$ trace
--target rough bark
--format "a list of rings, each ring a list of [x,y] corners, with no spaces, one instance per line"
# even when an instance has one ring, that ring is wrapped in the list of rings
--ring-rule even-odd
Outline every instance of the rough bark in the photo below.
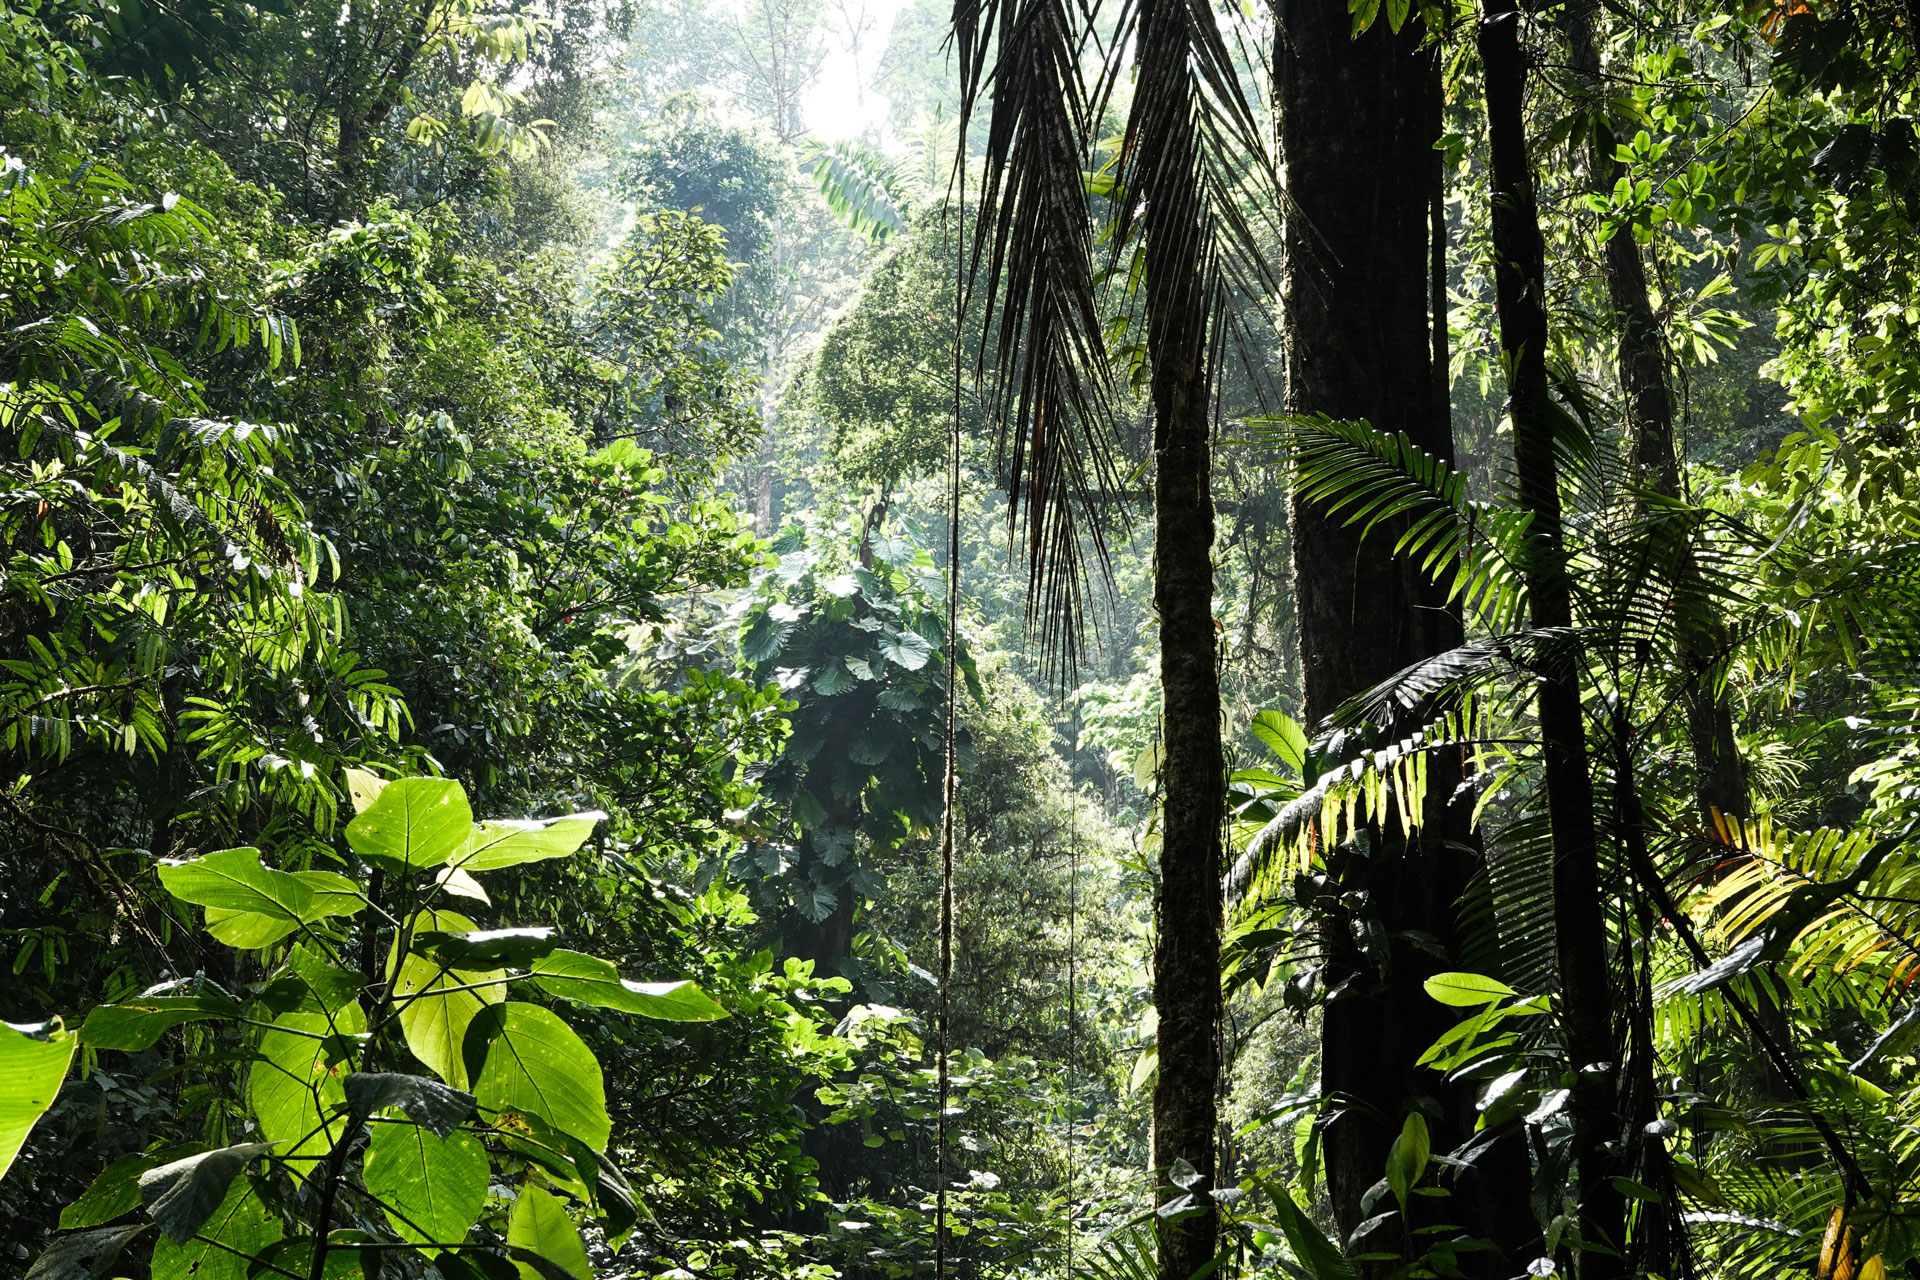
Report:
[[[1571,1104],[1574,1161],[1585,1251],[1579,1263],[1583,1280],[1620,1274],[1624,1234],[1624,1198],[1612,1180],[1627,1174],[1612,1146],[1620,1136],[1612,1033],[1613,1011],[1603,899],[1599,888],[1595,802],[1587,758],[1578,657],[1568,648],[1546,663],[1538,680],[1537,711],[1553,858],[1553,901],[1561,1021],[1575,1079]],[[1485,0],[1477,38],[1484,75],[1489,140],[1491,225],[1502,350],[1510,369],[1508,390],[1518,499],[1534,516],[1526,574],[1531,621],[1535,628],[1569,628],[1573,620],[1554,439],[1554,416],[1545,364],[1548,328],[1544,302],[1544,249],[1525,133],[1526,64],[1515,0]]]
[[[1214,1259],[1218,1221],[1208,1190],[1216,1184],[1217,1089],[1220,1072],[1220,944],[1225,780],[1213,597],[1214,511],[1211,492],[1211,418],[1206,346],[1209,316],[1204,224],[1195,173],[1195,143],[1190,128],[1170,127],[1161,136],[1167,140],[1157,192],[1142,214],[1147,266],[1148,344],[1153,366],[1155,485],[1154,600],[1159,620],[1163,738],[1161,849],[1154,974],[1159,1069],[1153,1096],[1153,1160],[1162,1204],[1186,1192],[1170,1180],[1182,1160],[1201,1177],[1194,1216],[1169,1223],[1160,1231],[1160,1280],[1185,1280]],[[1187,74],[1185,42],[1167,39],[1151,24],[1143,25],[1140,81],[1163,87],[1182,82]]]
[[[1446,374],[1444,209],[1438,185],[1439,100],[1432,59],[1412,27],[1394,35],[1383,21],[1355,40],[1343,0],[1297,0],[1282,7],[1277,70],[1281,147],[1289,187],[1282,276],[1287,410],[1368,421],[1382,430],[1403,431],[1429,452],[1451,461],[1453,450]],[[1364,896],[1364,911],[1323,921],[1329,991],[1322,1028],[1322,1092],[1348,1103],[1325,1134],[1326,1166],[1335,1218],[1344,1240],[1369,1216],[1362,1198],[1380,1178],[1410,1101],[1425,1096],[1441,1103],[1429,1127],[1435,1152],[1447,1153],[1473,1135],[1473,1096],[1415,1062],[1456,1019],[1423,991],[1426,976],[1458,965],[1408,943],[1408,933],[1425,934],[1450,956],[1458,944],[1458,905],[1480,863],[1467,805],[1449,805],[1461,772],[1458,760],[1434,760],[1420,838],[1395,830],[1373,832],[1370,851],[1341,857],[1342,886]],[[1353,696],[1421,658],[1456,646],[1464,636],[1459,613],[1418,567],[1394,555],[1391,530],[1368,537],[1296,498],[1292,510],[1293,550],[1306,717],[1316,723]],[[1459,1256],[1467,1274],[1509,1276],[1524,1266],[1533,1230],[1524,1208],[1530,1176],[1525,1149],[1508,1139],[1453,1182],[1454,1200],[1417,1202],[1416,1220],[1445,1218],[1496,1244],[1495,1252]],[[1351,1242],[1355,1252],[1405,1250],[1412,1241],[1400,1224]],[[1364,955],[1353,939],[1373,926],[1392,941],[1385,955]]]
[[[1666,349],[1651,302],[1639,248],[1631,234],[1613,235],[1603,247],[1602,267],[1613,323],[1618,334],[1617,363],[1635,467],[1640,485],[1665,497],[1681,498],[1680,456]],[[1730,706],[1716,688],[1714,669],[1726,647],[1724,631],[1703,596],[1698,566],[1689,549],[1676,567],[1676,591],[1684,606],[1678,619],[1677,656],[1688,684],[1683,699],[1696,774],[1695,791],[1701,817],[1711,828],[1713,811],[1744,818],[1749,811],[1747,770],[1737,748]],[[1591,187],[1599,193],[1610,193],[1626,169],[1614,156],[1614,136],[1605,106],[1596,28],[1598,5],[1590,1],[1569,6],[1565,22],[1573,70],[1592,101],[1594,117],[1588,130],[1587,157]]]

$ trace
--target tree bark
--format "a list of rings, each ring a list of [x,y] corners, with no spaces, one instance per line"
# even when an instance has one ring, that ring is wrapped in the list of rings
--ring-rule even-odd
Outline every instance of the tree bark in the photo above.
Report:
[[[1202,1181],[1192,1185],[1194,1216],[1164,1222],[1160,1231],[1159,1280],[1185,1280],[1213,1260],[1219,1237],[1214,1200],[1221,1013],[1220,955],[1225,779],[1213,596],[1214,510],[1211,491],[1211,398],[1206,346],[1210,320],[1206,229],[1197,180],[1197,144],[1190,127],[1164,122],[1155,193],[1143,210],[1148,344],[1153,373],[1155,484],[1154,598],[1159,625],[1163,744],[1160,879],[1157,907],[1154,979],[1159,1067],[1153,1095],[1153,1155],[1159,1204],[1190,1193],[1172,1180],[1183,1160]],[[1165,91],[1190,75],[1184,22],[1164,4],[1143,7],[1139,80]]]
[[[1602,263],[1612,321],[1618,332],[1617,364],[1638,483],[1653,492],[1674,499],[1683,497],[1674,407],[1665,345],[1651,304],[1640,249],[1631,235],[1622,231],[1604,244]],[[1725,633],[1703,593],[1697,564],[1688,547],[1674,570],[1679,605],[1677,655],[1687,684],[1683,699],[1696,774],[1695,793],[1701,818],[1711,830],[1714,811],[1743,818],[1749,812],[1747,771],[1738,751],[1730,708],[1717,689],[1714,669],[1726,647]],[[1572,65],[1593,112],[1587,130],[1589,180],[1594,192],[1609,194],[1626,169],[1615,157],[1611,116],[1606,107],[1596,29],[1598,3],[1584,0],[1569,7],[1565,20]]]
[[[1281,147],[1288,192],[1282,284],[1286,408],[1405,432],[1423,449],[1446,460],[1454,457],[1446,373],[1444,218],[1437,153],[1441,107],[1432,57],[1412,25],[1395,34],[1381,21],[1355,40],[1344,0],[1295,0],[1282,7],[1276,64]],[[1329,999],[1323,1009],[1321,1089],[1343,1105],[1324,1135],[1329,1188],[1337,1226],[1354,1253],[1419,1249],[1405,1228],[1445,1218],[1496,1244],[1495,1251],[1458,1257],[1468,1274],[1508,1277],[1525,1265],[1533,1230],[1525,1207],[1530,1175],[1526,1151],[1516,1140],[1501,1141],[1453,1184],[1454,1200],[1417,1200],[1410,1220],[1352,1240],[1356,1227],[1392,1203],[1363,1207],[1413,1100],[1430,1096],[1440,1104],[1429,1125],[1434,1152],[1449,1153],[1473,1135],[1473,1095],[1415,1062],[1457,1018],[1423,991],[1424,978],[1457,965],[1411,944],[1409,934],[1425,935],[1450,957],[1458,944],[1458,906],[1480,864],[1468,804],[1450,804],[1462,771],[1459,760],[1434,759],[1420,838],[1396,830],[1373,831],[1369,849],[1335,855],[1342,886],[1366,905],[1322,921]],[[1291,506],[1293,553],[1306,719],[1317,723],[1350,698],[1421,658],[1459,646],[1464,634],[1459,612],[1419,568],[1394,554],[1391,530],[1368,537],[1296,497]],[[1359,937],[1391,939],[1363,952]]]
[[[1548,660],[1538,678],[1537,710],[1553,857],[1553,900],[1561,1019],[1573,1073],[1573,1150],[1584,1251],[1579,1264],[1583,1280],[1621,1274],[1625,1214],[1623,1194],[1611,1180],[1627,1175],[1612,1147],[1620,1136],[1612,1032],[1613,1012],[1603,900],[1599,885],[1595,802],[1587,758],[1578,655],[1569,642]],[[1525,134],[1526,64],[1516,0],[1485,0],[1477,37],[1484,75],[1489,140],[1491,227],[1502,350],[1509,367],[1508,399],[1519,502],[1534,516],[1525,573],[1532,625],[1542,629],[1570,629],[1573,619],[1554,437],[1554,417],[1545,365],[1547,340],[1544,250]]]

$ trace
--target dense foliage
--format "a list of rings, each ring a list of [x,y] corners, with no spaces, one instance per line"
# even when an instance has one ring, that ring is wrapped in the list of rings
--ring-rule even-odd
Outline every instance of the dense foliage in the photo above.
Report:
[[[1920,641],[1920,8],[1890,0],[1755,0],[1737,5],[1293,0],[1284,5],[820,5],[815,0],[109,4],[0,0],[0,1129],[0,1273],[38,1280],[493,1280],[1282,1275],[1337,1280],[1798,1276],[1861,1280],[1920,1270]]]

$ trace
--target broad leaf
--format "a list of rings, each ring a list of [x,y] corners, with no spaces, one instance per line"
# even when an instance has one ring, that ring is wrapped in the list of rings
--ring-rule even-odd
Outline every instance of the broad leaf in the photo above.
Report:
[[[474,827],[459,850],[450,860],[454,866],[469,872],[490,870],[523,863],[572,855],[583,845],[606,814],[596,810],[545,820],[494,820]]]
[[[272,1143],[248,1143],[200,1153],[151,1169],[138,1177],[140,1199],[164,1235],[175,1242],[189,1241],[225,1200],[230,1186],[248,1163],[271,1148]]]
[[[518,1002],[489,1006],[468,1028],[465,1055],[471,1072],[476,1056],[485,1055],[474,1079],[473,1091],[482,1109],[497,1113],[532,1113],[596,1151],[604,1150],[611,1132],[601,1067],[590,1049],[560,1018],[544,1007]]]
[[[443,1138],[472,1114],[474,1103],[473,1095],[424,1076],[398,1073],[356,1073],[345,1078],[344,1089],[350,1116],[361,1121],[377,1112],[398,1107],[435,1135]]]
[[[438,1137],[416,1124],[373,1124],[364,1166],[364,1181],[368,1191],[383,1204],[397,1234],[417,1244],[447,1245],[461,1243],[483,1209],[488,1191],[489,1163],[480,1141],[465,1130]]]
[[[298,920],[278,918],[251,911],[237,911],[209,906],[206,910],[206,927],[209,934],[225,945],[241,950],[257,950],[273,945],[299,928]]]
[[[49,1243],[27,1272],[26,1280],[99,1280],[111,1272],[128,1244],[152,1228],[147,1222],[129,1225],[82,1231],[57,1237]]]
[[[504,971],[447,969],[428,957],[410,952],[398,959],[395,992],[403,1034],[412,1054],[455,1089],[469,1088],[470,1080],[462,1055],[466,1031],[477,1012],[505,999]],[[449,911],[422,911],[414,919],[415,930],[473,931],[472,920]]]
[[[350,799],[357,814],[363,812],[373,804],[387,784],[386,780],[366,771],[348,767],[345,772]]]
[[[280,1145],[278,1155],[290,1158],[296,1174],[314,1168],[313,1161],[298,1158],[325,1156],[345,1133],[346,1119],[338,1110],[344,1101],[343,1078],[352,1068],[341,1056],[341,1036],[354,1036],[365,1031],[364,1016],[357,1004],[347,1003],[333,1017],[305,1009],[279,1015],[261,1036],[257,1059],[248,1074],[248,1097],[263,1137]]]
[[[295,875],[262,866],[258,851],[248,847],[217,851],[194,859],[162,861],[158,875],[169,892],[182,901],[232,912],[253,912],[278,921],[301,922],[313,903],[314,889]]]
[[[615,967],[608,961],[573,951],[559,950],[534,962],[531,973],[540,987],[554,996],[655,1019],[673,1021],[708,1021],[726,1017],[728,1013],[691,981],[642,983],[622,978]]]
[[[919,670],[927,664],[934,651],[933,643],[913,631],[889,631],[880,636],[879,649],[887,660],[904,669],[911,671]]]
[[[282,1222],[268,1210],[247,1178],[235,1178],[228,1186],[224,1198],[200,1227],[199,1237],[182,1243],[162,1235],[155,1245],[151,1262],[151,1280],[248,1280],[249,1260],[283,1238]]]
[[[1251,732],[1297,775],[1304,776],[1309,744],[1307,734],[1298,721],[1277,711],[1267,710],[1255,715],[1250,725]]]
[[[1514,989],[1495,979],[1477,974],[1461,972],[1447,972],[1434,975],[1424,982],[1425,992],[1436,1001],[1453,1007],[1470,1007],[1488,1004],[1517,994]]]
[[[497,965],[526,968],[536,959],[553,951],[557,945],[552,928],[543,926],[457,932],[424,929],[413,936],[413,949],[440,964],[468,968]]]
[[[509,1214],[507,1236],[508,1245],[533,1255],[550,1265],[545,1268],[529,1261],[516,1262],[522,1280],[556,1280],[554,1269],[576,1280],[593,1280],[584,1245],[562,1202],[550,1193],[529,1184],[522,1189]]]
[[[197,1145],[171,1147],[159,1152],[142,1152],[125,1155],[111,1163],[95,1179],[81,1197],[62,1210],[58,1224],[64,1230],[75,1230],[103,1225],[135,1209],[141,1204],[140,1177],[148,1171],[204,1149]]]
[[[418,869],[437,865],[456,853],[469,837],[474,821],[462,786],[450,779],[408,778],[386,783],[375,800],[346,826],[348,843],[364,858],[403,869]]]
[[[98,1050],[140,1051],[149,1048],[169,1029],[186,1022],[218,1018],[236,1018],[243,1012],[240,1004],[222,992],[205,990],[191,995],[142,997],[121,1004],[96,1006],[88,1015],[79,1032],[80,1038],[88,1047]]]
[[[80,1039],[56,1020],[44,1025],[0,1024],[0,1178],[8,1171],[34,1124],[55,1100]]]

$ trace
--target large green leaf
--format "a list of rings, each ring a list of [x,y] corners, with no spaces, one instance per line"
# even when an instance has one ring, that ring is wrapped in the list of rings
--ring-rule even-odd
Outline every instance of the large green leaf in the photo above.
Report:
[[[919,670],[927,664],[934,652],[934,644],[914,631],[894,631],[890,629],[881,635],[879,642],[880,651],[887,660],[906,670],[912,671]]]
[[[349,843],[363,858],[413,870],[437,865],[458,851],[470,835],[473,825],[472,814],[461,784],[448,779],[410,778],[388,782],[369,806],[349,823],[345,832]]]
[[[509,1214],[507,1237],[509,1246],[524,1250],[546,1261],[550,1267],[543,1268],[524,1262],[516,1262],[522,1280],[555,1280],[551,1267],[579,1280],[594,1280],[581,1237],[561,1201],[550,1193],[536,1186],[525,1186]]]
[[[0,1178],[9,1170],[33,1125],[55,1100],[80,1039],[63,1028],[57,1020],[43,1025],[0,1024]]]
[[[213,852],[198,858],[161,862],[158,875],[169,892],[182,901],[230,912],[252,912],[276,920],[298,923],[313,904],[314,889],[295,875],[262,866],[257,849],[237,848]]]
[[[57,1237],[45,1248],[27,1273],[26,1280],[100,1280],[112,1270],[128,1243],[151,1229],[151,1224],[144,1223],[75,1232]]]
[[[206,928],[208,933],[223,944],[241,950],[256,950],[270,946],[300,928],[297,920],[274,917],[251,911],[239,911],[210,907],[206,911]]]
[[[530,1112],[597,1151],[604,1150],[611,1131],[600,1064],[585,1043],[556,1014],[539,1006],[515,1001],[488,1007],[468,1029],[465,1051],[471,1071],[474,1058],[484,1051],[484,1059],[472,1088],[481,1108],[498,1113]]]
[[[301,922],[311,923],[331,916],[355,914],[365,909],[366,902],[355,881],[338,873],[320,869],[291,873],[312,890],[312,900],[297,921],[253,911],[241,911],[211,906],[206,909],[206,928],[216,939],[237,949],[258,949],[272,945],[297,929]]]
[[[460,932],[424,930],[416,932],[413,939],[413,949],[439,964],[468,968],[499,965],[526,967],[555,949],[554,929],[545,925],[514,928]]]
[[[415,1124],[383,1123],[373,1124],[363,1172],[366,1189],[381,1202],[397,1234],[414,1243],[440,1245],[460,1243],[477,1220],[487,1197],[489,1165],[482,1143],[466,1130],[456,1130],[442,1138]]]
[[[1478,974],[1463,972],[1444,972],[1426,979],[1423,985],[1427,994],[1436,1001],[1453,1007],[1471,1007],[1485,1005],[1517,994],[1513,988],[1495,979]]]
[[[613,965],[605,960],[573,951],[559,950],[534,962],[531,973],[539,986],[554,996],[660,1020],[677,1021],[710,1021],[728,1016],[727,1012],[691,981],[642,983],[624,979]]]
[[[429,958],[410,951],[398,959],[395,992],[403,1034],[413,1055],[456,1089],[467,1089],[471,1081],[462,1057],[465,1035],[476,1013],[505,999],[504,970],[448,970]],[[415,931],[470,932],[476,927],[470,919],[449,911],[422,911],[414,917]]]
[[[351,1117],[362,1120],[380,1111],[398,1107],[437,1137],[445,1137],[473,1113],[474,1096],[424,1076],[400,1073],[357,1073],[347,1077],[343,1086]]]
[[[271,1148],[269,1143],[248,1143],[197,1153],[141,1173],[138,1182],[141,1201],[166,1238],[179,1242],[190,1240],[223,1202],[232,1183],[249,1162]]]
[[[103,1225],[135,1209],[141,1204],[140,1177],[150,1170],[205,1149],[197,1144],[186,1144],[152,1152],[136,1152],[121,1157],[110,1164],[94,1180],[80,1198],[61,1211],[59,1225],[64,1230],[75,1230]]]
[[[314,1167],[310,1157],[325,1156],[345,1133],[343,1078],[353,1069],[341,1054],[342,1038],[365,1032],[365,1018],[358,1005],[349,1002],[332,1015],[303,1008],[279,1015],[263,1034],[248,1079],[248,1097],[263,1137],[279,1145],[277,1154],[290,1160],[292,1169],[300,1173]]]
[[[452,864],[467,871],[483,871],[534,861],[572,855],[590,837],[595,826],[607,816],[602,811],[589,811],[546,820],[494,820],[474,827],[460,849],[450,860]]]
[[[79,1032],[80,1039],[89,1047],[98,1050],[140,1051],[149,1048],[170,1028],[191,1021],[221,1018],[237,1018],[243,1012],[240,1004],[222,991],[203,989],[188,995],[144,996],[119,1004],[97,1006],[90,1011]]]
[[[224,1198],[200,1228],[199,1237],[182,1243],[163,1236],[155,1244],[151,1265],[151,1280],[248,1280],[248,1262],[283,1237],[281,1221],[269,1211],[247,1178],[236,1178],[228,1185]]]

